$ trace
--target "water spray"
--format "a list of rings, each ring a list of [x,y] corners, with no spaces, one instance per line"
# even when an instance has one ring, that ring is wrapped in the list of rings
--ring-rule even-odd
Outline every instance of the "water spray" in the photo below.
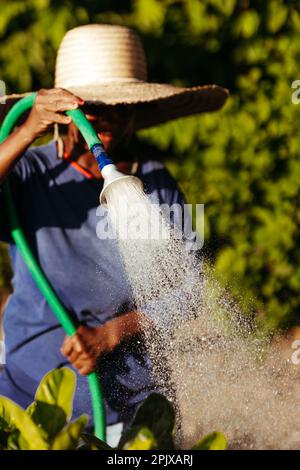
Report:
[[[8,178],[4,186],[4,194],[8,211],[11,235],[27,267],[43,295],[65,331],[67,335],[71,336],[75,334],[77,329],[70,315],[58,297],[35,257],[27,241],[21,226],[19,218],[15,208]],[[100,196],[100,203],[106,206],[106,199],[107,191],[120,180],[129,180],[139,187],[142,187],[142,183],[137,177],[119,172],[113,162],[106,153],[100,140],[92,125],[86,118],[84,114],[80,109],[72,110],[66,112],[77,126],[95,157],[104,179],[104,184]],[[105,413],[102,393],[100,383],[96,371],[88,375],[88,379],[92,403],[94,421],[95,435],[102,440],[106,441],[106,434]],[[26,111],[32,107],[37,93],[31,93],[17,102],[5,117],[0,130],[0,142],[2,142],[8,137],[20,116]]]

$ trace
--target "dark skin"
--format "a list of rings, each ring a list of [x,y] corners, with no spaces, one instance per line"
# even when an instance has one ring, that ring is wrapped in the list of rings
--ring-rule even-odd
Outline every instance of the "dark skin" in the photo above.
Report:
[[[74,109],[84,105],[84,101],[80,98],[65,90],[56,88],[48,90],[39,90],[33,107],[26,121],[0,145],[0,182],[3,182],[13,167],[36,138],[47,133],[55,123],[68,125],[68,131],[64,141],[64,149],[70,156],[74,160],[85,169],[92,173],[95,178],[102,178],[97,164],[76,126],[72,123],[71,118],[65,115],[64,111]],[[131,311],[108,322],[102,326],[94,328],[84,326],[80,326],[73,337],[66,336],[60,352],[65,356],[82,375],[86,375],[94,371],[101,356],[112,351],[121,343],[139,334],[146,319],[142,313]],[[91,121],[103,144],[106,151],[117,164],[118,168],[124,172],[129,171],[129,164],[120,158],[120,150],[125,141],[129,140],[131,136],[131,124],[133,116],[128,112],[121,114],[112,110],[105,113],[105,117],[100,117],[90,112],[86,113],[87,118]]]

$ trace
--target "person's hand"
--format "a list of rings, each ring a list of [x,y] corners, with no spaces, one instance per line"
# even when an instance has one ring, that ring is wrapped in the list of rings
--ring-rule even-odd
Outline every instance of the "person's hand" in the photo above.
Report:
[[[46,133],[51,126],[55,123],[68,125],[71,121],[71,118],[63,113],[64,111],[76,109],[80,105],[84,104],[84,101],[80,98],[65,90],[60,88],[55,88],[51,89],[41,89],[38,93],[35,99],[34,104],[28,117],[23,126],[23,128],[31,138],[33,142],[38,137]]]
[[[142,331],[146,324],[149,323],[149,319],[142,314],[135,311],[131,311],[121,316],[112,319],[102,326],[94,328],[84,326],[80,326],[77,331],[72,337],[66,336],[61,349],[61,352],[82,375],[87,375],[95,370],[98,360],[102,354],[113,351],[120,343],[131,338]]]
[[[104,353],[112,350],[113,339],[109,333],[106,325],[100,327],[94,328],[84,326],[80,326],[75,334],[72,337],[66,336],[61,349],[61,353],[65,356],[78,371],[82,375],[87,375],[95,370],[99,357]]]

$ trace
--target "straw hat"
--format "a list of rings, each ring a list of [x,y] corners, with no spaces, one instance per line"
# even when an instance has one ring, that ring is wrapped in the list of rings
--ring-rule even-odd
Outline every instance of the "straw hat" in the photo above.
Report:
[[[140,39],[134,31],[124,26],[92,24],[78,27],[68,31],[62,41],[58,51],[55,72],[55,87],[60,87],[68,90],[84,99],[87,105],[95,105],[100,107],[123,106],[135,106],[135,129],[153,126],[175,118],[220,109],[226,100],[229,92],[220,86],[214,85],[197,86],[190,88],[181,88],[169,84],[153,83],[147,82],[147,68],[144,50]]]

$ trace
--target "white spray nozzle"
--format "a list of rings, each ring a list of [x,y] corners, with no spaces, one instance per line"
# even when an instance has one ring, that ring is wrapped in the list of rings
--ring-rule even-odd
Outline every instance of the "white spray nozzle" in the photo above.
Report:
[[[102,175],[104,179],[104,185],[102,190],[100,194],[100,204],[104,206],[106,206],[107,205],[106,196],[108,188],[111,187],[112,184],[117,182],[121,180],[129,179],[133,180],[143,189],[143,185],[140,179],[134,176],[130,175],[126,175],[119,171],[118,170],[114,164],[107,164],[102,170]]]

